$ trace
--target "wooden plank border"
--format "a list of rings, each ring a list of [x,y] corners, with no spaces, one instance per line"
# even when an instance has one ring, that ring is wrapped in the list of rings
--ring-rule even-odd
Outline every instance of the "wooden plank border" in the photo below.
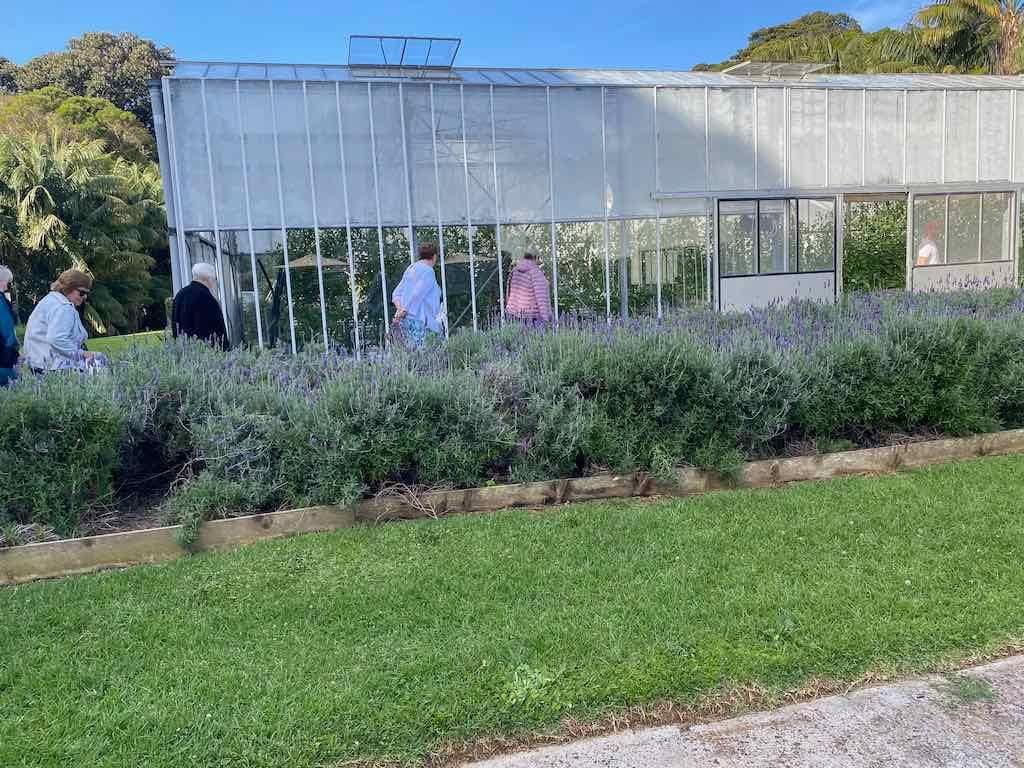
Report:
[[[371,499],[349,507],[315,507],[213,521],[203,524],[195,550],[203,551],[228,549],[264,540],[303,533],[336,530],[354,525],[492,511],[515,507],[537,507],[592,500],[655,495],[689,496],[729,488],[765,488],[796,482],[886,473],[986,456],[1024,453],[1024,429],[970,437],[919,442],[846,452],[751,462],[743,465],[733,479],[695,469],[679,469],[673,483],[654,479],[642,472],[425,493],[421,495]],[[0,586],[134,565],[169,561],[189,554],[176,541],[179,525],[0,549]]]

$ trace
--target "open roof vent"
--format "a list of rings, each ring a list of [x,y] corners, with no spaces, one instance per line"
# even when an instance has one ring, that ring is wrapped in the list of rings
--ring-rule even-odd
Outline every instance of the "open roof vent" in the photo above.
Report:
[[[459,38],[372,35],[352,35],[349,39],[349,66],[361,76],[439,78],[452,79],[454,61],[462,42]]]

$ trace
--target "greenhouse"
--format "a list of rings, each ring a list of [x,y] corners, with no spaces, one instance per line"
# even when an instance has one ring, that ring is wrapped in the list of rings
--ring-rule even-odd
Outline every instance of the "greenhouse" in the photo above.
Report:
[[[509,270],[527,251],[537,255],[550,279],[556,323],[662,313],[684,304],[703,302],[722,310],[747,309],[796,298],[832,301],[841,293],[844,228],[847,207],[860,201],[897,200],[906,206],[906,289],[923,290],[1016,283],[1019,192],[1024,181],[1024,77],[940,75],[824,75],[814,66],[745,64],[723,73],[653,71],[465,68],[454,64],[458,40],[374,37],[351,39],[348,65],[291,65],[176,61],[151,90],[168,213],[175,289],[187,281],[192,262],[217,264],[222,304],[233,340],[296,349],[314,340],[357,350],[382,343],[388,326],[390,294],[420,242],[436,242],[449,330],[501,324]]]

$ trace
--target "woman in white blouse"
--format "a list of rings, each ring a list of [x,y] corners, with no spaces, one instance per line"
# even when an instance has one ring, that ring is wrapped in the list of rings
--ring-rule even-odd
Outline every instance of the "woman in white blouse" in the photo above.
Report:
[[[51,286],[51,292],[40,301],[29,317],[25,333],[25,342],[22,353],[28,367],[36,372],[72,369],[86,369],[93,361],[97,354],[83,350],[87,334],[77,310],[88,298],[93,286],[93,278],[81,270],[70,269],[63,272]]]

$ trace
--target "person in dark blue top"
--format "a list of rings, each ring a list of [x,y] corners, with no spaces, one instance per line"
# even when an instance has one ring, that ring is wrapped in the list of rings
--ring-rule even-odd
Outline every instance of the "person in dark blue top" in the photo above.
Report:
[[[14,276],[8,267],[0,265],[0,386],[5,386],[17,377],[16,369],[19,353],[19,344],[15,332],[16,318],[8,294]]]

